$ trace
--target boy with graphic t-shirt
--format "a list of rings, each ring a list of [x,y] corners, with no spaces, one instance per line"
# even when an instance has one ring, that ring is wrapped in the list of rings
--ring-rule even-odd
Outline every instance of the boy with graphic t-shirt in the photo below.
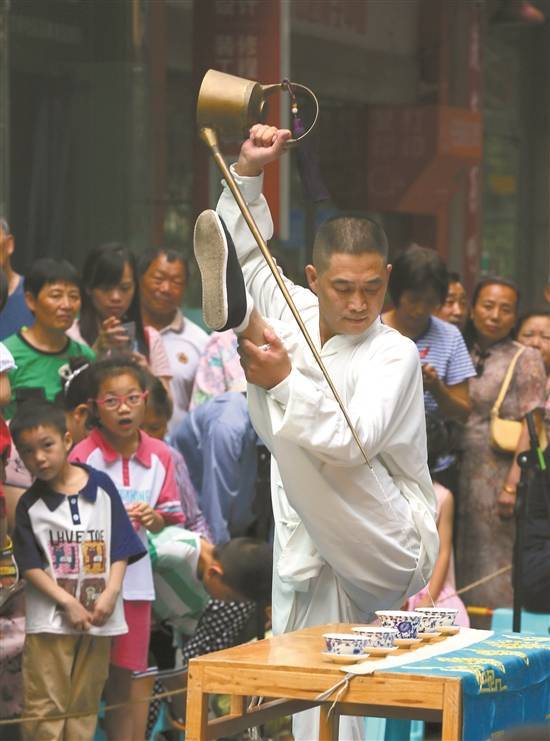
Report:
[[[132,563],[145,555],[143,546],[133,528],[116,488],[107,475],[88,466],[70,464],[67,457],[73,441],[66,427],[64,412],[49,402],[23,404],[12,419],[10,430],[21,459],[36,480],[18,502],[14,535],[14,550],[19,569],[26,582],[26,636],[23,659],[24,715],[41,717],[22,724],[22,739],[54,737],[91,739],[94,734],[100,697],[107,676],[112,636],[127,632],[122,603],[121,589],[127,563]],[[48,716],[87,711],[85,716],[56,720]]]

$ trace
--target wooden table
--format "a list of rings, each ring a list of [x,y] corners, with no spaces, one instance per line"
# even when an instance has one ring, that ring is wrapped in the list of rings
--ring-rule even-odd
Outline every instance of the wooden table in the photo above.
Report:
[[[459,741],[462,736],[462,695],[460,678],[421,676],[409,674],[405,665],[403,671],[354,677],[342,699],[329,717],[328,712],[336,693],[325,702],[314,701],[316,697],[345,676],[336,665],[324,660],[320,653],[324,649],[323,632],[349,631],[350,625],[336,624],[314,627],[198,657],[189,662],[186,741],[201,741],[234,734],[276,718],[319,706],[321,715],[319,740],[325,741],[337,740],[339,715],[389,717],[442,722],[442,738],[446,741]],[[231,695],[230,714],[208,722],[208,697],[210,693]],[[247,712],[247,698],[254,695],[269,699],[258,708]]]

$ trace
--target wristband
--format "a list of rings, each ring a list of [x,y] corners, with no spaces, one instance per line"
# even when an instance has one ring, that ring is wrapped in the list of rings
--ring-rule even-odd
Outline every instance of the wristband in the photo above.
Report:
[[[516,495],[516,487],[514,486],[510,486],[504,485],[502,488],[502,490],[511,495]]]

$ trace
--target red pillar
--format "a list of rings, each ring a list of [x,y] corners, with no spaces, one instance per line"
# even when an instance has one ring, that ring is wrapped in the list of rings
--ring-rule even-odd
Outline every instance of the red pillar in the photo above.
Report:
[[[281,0],[265,0],[250,2],[236,2],[217,3],[213,0],[197,0],[194,4],[193,25],[193,78],[195,98],[205,73],[210,68],[263,83],[280,82],[281,76]],[[209,205],[209,153],[197,137],[193,154],[193,208],[195,215]],[[280,203],[279,183],[280,171],[278,163],[273,163],[266,172],[264,191],[270,204],[276,235],[278,230]],[[280,124],[278,98],[274,97],[269,109],[269,123],[276,126]],[[221,136],[221,151],[227,151],[227,145]],[[236,149],[234,144],[229,153],[236,156]]]

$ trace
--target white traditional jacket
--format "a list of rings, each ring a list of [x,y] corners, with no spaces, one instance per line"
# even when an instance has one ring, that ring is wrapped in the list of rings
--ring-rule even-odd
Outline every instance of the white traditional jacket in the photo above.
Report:
[[[320,347],[318,298],[310,291],[285,281],[342,399],[373,468],[367,466],[355,440],[229,190],[225,185],[217,209],[233,237],[247,286],[256,307],[281,338],[292,359],[292,372],[283,382],[269,391],[249,385],[248,393],[250,413],[255,429],[272,453],[272,496],[275,522],[273,611],[275,633],[330,621],[361,622],[372,618],[373,610],[400,606],[406,597],[419,591],[429,579],[439,550],[435,517],[436,501],[427,464],[423,387],[418,353],[414,343],[377,320],[360,336],[336,335]],[[261,194],[262,178],[235,177],[266,241],[272,236],[273,227],[267,203]]]

